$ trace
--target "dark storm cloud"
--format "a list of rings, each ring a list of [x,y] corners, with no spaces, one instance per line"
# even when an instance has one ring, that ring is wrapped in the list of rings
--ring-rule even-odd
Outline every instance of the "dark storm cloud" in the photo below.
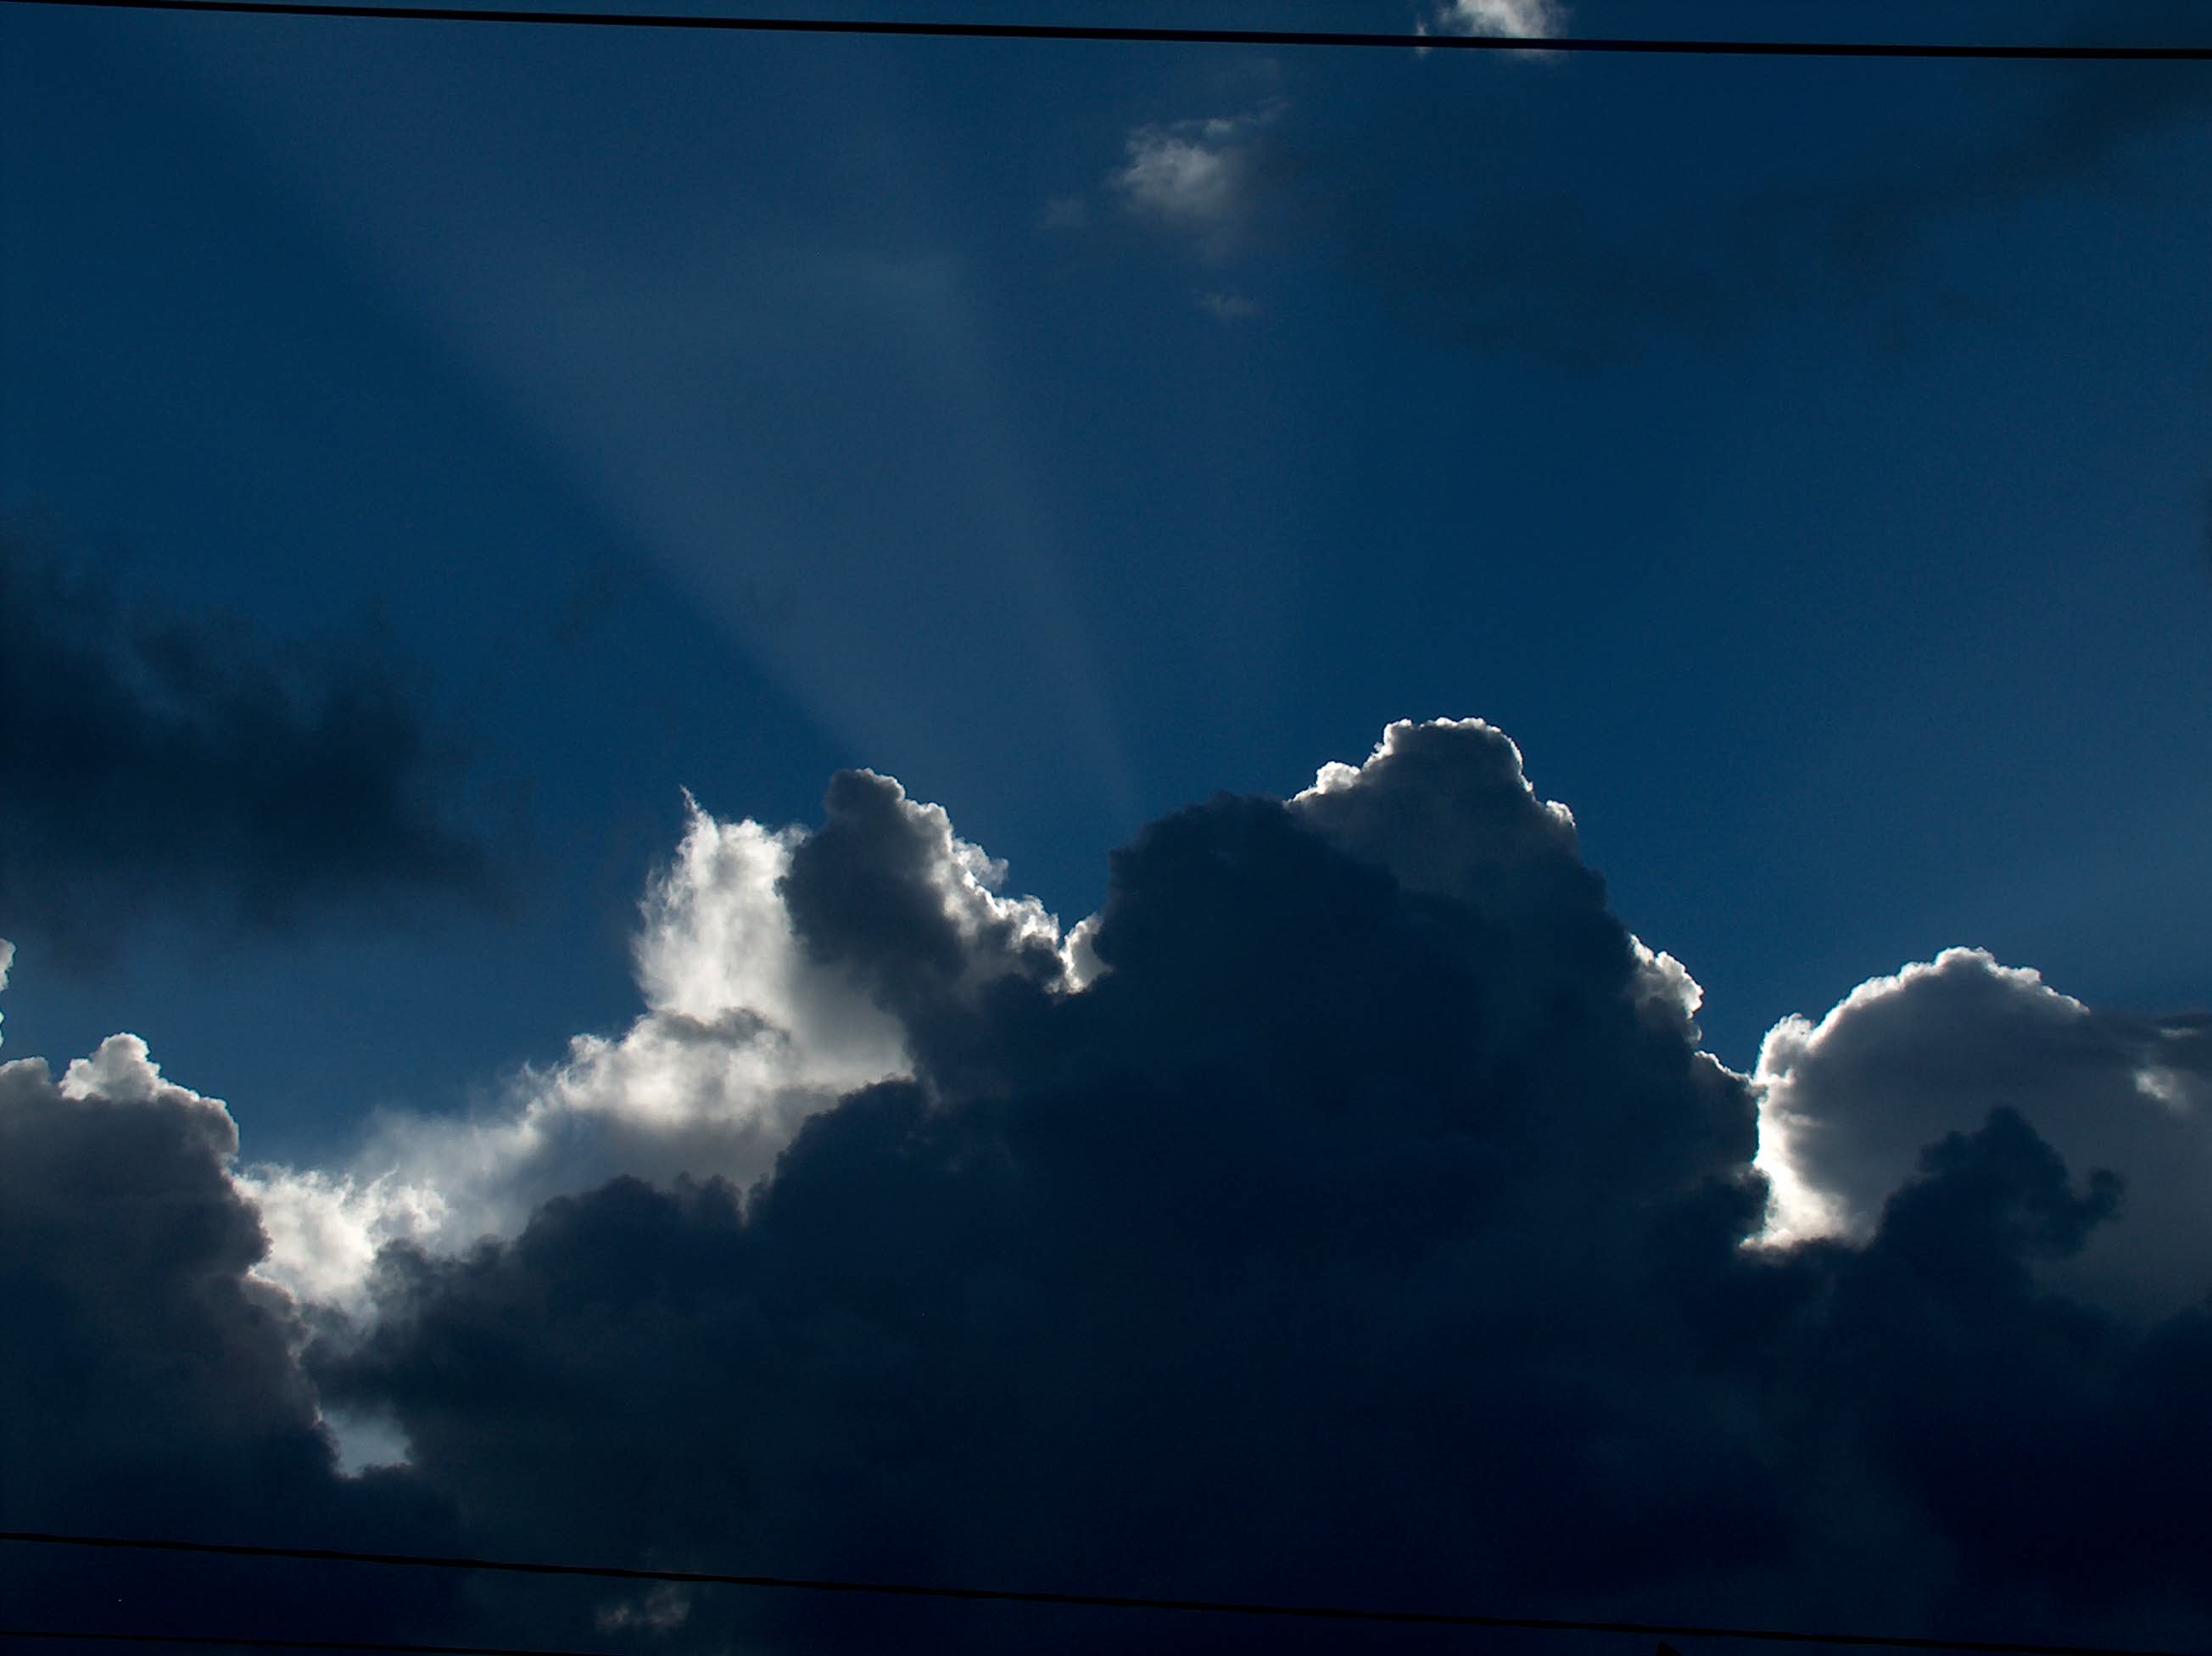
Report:
[[[1434,1599],[1486,1592],[1601,1598],[1757,1566],[1787,1537],[1785,1503],[1743,1433],[1680,1366],[1676,1289],[1727,1269],[1759,1210],[1749,1095],[1638,1009],[1635,954],[1560,821],[1528,795],[1504,739],[1469,727],[1378,761],[1374,801],[1223,799],[1158,824],[1118,857],[1095,949],[1106,973],[1080,995],[995,965],[1006,940],[950,927],[922,825],[881,778],[845,776],[787,883],[800,926],[879,983],[915,1036],[917,1080],[874,1087],[809,1123],[750,1199],[713,1184],[659,1192],[630,1182],[548,1206],[520,1240],[456,1262],[388,1254],[378,1329],[320,1370],[333,1395],[395,1407],[422,1475],[472,1510],[511,1514],[543,1550],[603,1548],[605,1511],[645,1504],[671,1556],[747,1556],[779,1569],[1123,1584],[1133,1590]],[[830,1637],[814,1609],[775,1605],[789,1638]],[[729,1628],[727,1606],[699,1603],[686,1624],[701,1638]],[[555,1461],[582,1499],[548,1498]],[[1034,1638],[1004,1621],[963,1637]],[[835,912],[812,906],[824,891],[856,894]]]
[[[1966,214],[2015,205],[2054,190],[2077,189],[2112,177],[2130,144],[2186,120],[2202,121],[2212,109],[2212,85],[2183,64],[2065,64],[2022,66],[2029,92],[2017,114],[1979,142],[1923,146],[1907,166],[1768,191],[1754,200],[1737,235],[1738,265],[1770,280],[1785,298],[1825,287],[1848,299],[1865,299],[1876,294],[1939,228]],[[2207,40],[2202,8],[2156,0],[2150,3],[2101,6],[2083,11],[2067,39],[2106,44],[2201,45]]]
[[[448,1534],[422,1488],[391,1478],[339,1479],[311,1387],[295,1359],[308,1332],[289,1299],[249,1275],[265,1245],[258,1219],[226,1177],[237,1133],[222,1105],[164,1082],[134,1037],[116,1036],[56,1081],[39,1059],[0,1063],[0,1326],[9,1330],[0,1368],[0,1510],[8,1527],[226,1538],[332,1533],[368,1541]],[[304,1569],[288,1575],[17,1548],[7,1557],[10,1618],[19,1624],[173,1630],[185,1619],[246,1635],[296,1623],[304,1609],[380,1629],[428,1613],[445,1594],[412,1583],[371,1594],[365,1584]]]
[[[521,1234],[451,1257],[387,1246],[370,1321],[323,1324],[303,1360],[325,1405],[388,1415],[411,1445],[411,1465],[368,1486],[447,1514],[466,1550],[688,1567],[1322,1601],[2183,1642],[2212,1634],[2212,1519],[2191,1494],[2212,1470],[2212,1333],[2204,1311],[2128,1324],[2041,1288],[2036,1269],[2128,1219],[2119,1181],[2063,1162],[2014,1111],[1938,1140],[1863,1241],[1745,1250],[1762,1216],[1753,1086],[1697,1051],[1686,1004],[1609,910],[1565,812],[1536,798],[1500,734],[1473,724],[1395,728],[1377,756],[1291,801],[1223,796],[1154,824],[1115,856],[1089,987],[1073,993],[1021,910],[987,899],[943,817],[878,776],[845,774],[781,884],[801,944],[864,982],[908,1031],[914,1076],[866,1087],[806,1121],[761,1184],[625,1179],[544,1203]],[[69,1117],[41,1073],[19,1081],[60,1208],[33,1207],[63,1277],[30,1320],[95,1328],[123,1381],[167,1354],[165,1434],[202,1457],[250,1422],[293,1445],[302,1488],[329,1491],[289,1351],[300,1327],[251,1286],[252,1226],[216,1183],[228,1127],[192,1100]],[[1341,1633],[732,1594],[602,1592],[586,1603],[494,1584],[467,1617],[422,1624],[512,1642],[684,1649],[1346,1648]],[[108,1165],[168,1168],[161,1182],[93,1183]],[[110,1260],[153,1252],[159,1267],[112,1287]],[[108,1496],[106,1523],[140,1528],[127,1494]],[[143,1083],[121,1054],[103,1097]]]
[[[2168,1312],[2201,1300],[2212,1276],[2212,1030],[2201,1014],[2148,1019],[2094,1009],[2057,992],[2033,971],[2002,967],[1984,951],[1952,948],[1929,961],[1863,983],[1820,1022],[1785,1018],[1767,1033],[1757,1069],[1764,1117],[1763,1163],[1778,1175],[1778,1224],[1784,1230],[1860,1234],[1872,1228],[1883,1201],[1908,1175],[1921,1147],[2002,1105],[2015,1109],[2075,1166],[2112,1166],[2128,1181],[2130,1224],[2102,1227],[2088,1246],[2045,1269],[2048,1281],[2109,1308]],[[1791,1180],[1801,1178],[1814,1199],[1796,1198]]]
[[[2034,1629],[2092,1628],[2123,1592],[2188,1598],[2187,1549],[2212,1537],[2174,1495],[2207,1462],[2142,1471],[2142,1495],[2172,1533],[2139,1554],[2106,1546],[2073,1573],[2050,1544],[2083,1513],[2017,1507],[2025,1432],[2123,1402],[2162,1422],[2211,1379],[2185,1318],[2146,1337],[2036,1292],[2029,1262],[2075,1249],[2118,1200],[2110,1179],[2073,1195],[2054,1155],[2014,1116],[1940,1146],[1866,1246],[1746,1253],[1761,1210],[1750,1089],[1694,1050],[1685,1020],[1655,1014],[1640,959],[1560,813],[1532,795],[1504,738],[1465,726],[1397,730],[1385,754],[1293,802],[1224,797],[1155,824],[1116,858],[1090,989],[1066,995],[1004,934],[953,918],[939,825],[882,777],[845,776],[784,886],[805,941],[870,980],[912,1032],[917,1070],[812,1119],[750,1196],[714,1182],[656,1190],[629,1180],[546,1206],[521,1238],[456,1261],[389,1251],[374,1331],[318,1363],[331,1395],[397,1411],[422,1477],[487,1520],[485,1538],[558,1555],[620,1548],[603,1514],[650,1510],[653,1556],[772,1569],[1379,1603],[1500,1604],[1570,1611],[2011,1624],[1992,1584],[2043,1583]],[[761,1635],[775,1647],[862,1647],[912,1631],[894,1612],[695,1598],[671,1642]],[[1129,1629],[985,1617],[931,1623],[930,1641],[1119,1646]],[[1243,1635],[1159,1623],[1148,1642],[1224,1648]],[[2072,1448],[2051,1461],[2054,1500],[2083,1499]],[[2131,1470],[2150,1426],[2103,1428]],[[1912,1563],[1868,1581],[1861,1561],[1885,1549]],[[1936,1480],[1926,1452],[1957,1428]],[[1986,1533],[1978,1504],[2016,1505]]]
[[[2014,1111],[1999,1108],[1976,1134],[1951,1134],[1923,1153],[1919,1178],[1889,1200],[1876,1233],[1863,1252],[1822,1244],[1803,1250],[1784,1268],[1811,1311],[1785,1361],[1770,1372],[1800,1421],[1825,1422],[1872,1461],[1917,1520],[1934,1531],[1954,1571],[1936,1603],[1940,1616],[1956,1628],[2002,1611],[2023,1626],[2050,1626],[2092,1608],[2148,1640],[2202,1641],[2212,1603],[2200,1568],[2212,1531],[2200,1495],[2212,1455],[2204,1405],[2212,1391],[2212,1301],[2147,1327],[2127,1325],[2038,1288],[2033,1265],[2076,1255],[2096,1231],[2123,1221],[2126,1194],[2112,1174],[2094,1172],[2074,1184],[2059,1157]]]
[[[149,915],[178,912],[256,929],[288,926],[315,910],[435,894],[486,895],[490,866],[483,846],[449,821],[440,793],[449,766],[398,685],[369,667],[327,661],[281,662],[277,648],[246,628],[127,607],[106,592],[40,562],[0,532],[0,929],[46,944],[63,962],[82,966],[109,956]]]
[[[913,1020],[957,989],[1013,971],[1037,984],[1057,978],[1060,964],[1053,947],[1022,925],[1024,912],[994,913],[963,880],[950,822],[942,811],[910,803],[897,782],[870,772],[848,770],[835,778],[823,801],[824,825],[796,849],[778,889],[809,957],[844,967],[890,1010]]]

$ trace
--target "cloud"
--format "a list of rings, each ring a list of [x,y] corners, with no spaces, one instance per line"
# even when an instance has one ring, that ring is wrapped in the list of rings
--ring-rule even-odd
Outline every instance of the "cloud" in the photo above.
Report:
[[[1865,1457],[1893,1515],[1885,1528],[1924,1537],[1899,1549],[1954,1629],[1973,1621],[2048,1628],[2091,1620],[2160,1642],[2201,1642],[2212,1614],[2195,1568],[2209,1530],[2196,1489],[2212,1458],[2201,1402],[2212,1385],[2212,1317],[2202,1303],[2140,1331],[2039,1286],[2036,1268],[2074,1257],[2125,1209],[2121,1181],[2105,1171],[2072,1180],[2063,1160],[2015,1111],[1996,1108],[1976,1130],[1949,1133],[1921,1154],[1913,1177],[1884,1204],[1878,1225],[1862,1250],[1818,1243],[1797,1250],[1782,1268],[1778,1296],[1802,1295],[1788,1318],[1796,1349],[1769,1375],[1802,1423],[1819,1422],[1834,1446]],[[1813,1444],[1800,1425],[1801,1455]]]
[[[240,1172],[240,1187],[259,1205],[273,1243],[259,1273],[312,1300],[358,1311],[378,1248],[398,1239],[453,1251],[487,1235],[513,1236],[542,1201],[626,1173],[665,1181],[684,1174],[750,1183],[768,1173],[802,1121],[857,1087],[910,1073],[907,1030],[895,1009],[920,996],[970,992],[1007,971],[1054,983],[1080,968],[1064,953],[1058,922],[1034,900],[999,896],[1005,868],[955,835],[941,808],[909,801],[894,781],[852,771],[832,785],[819,831],[717,820],[692,801],[675,856],[653,880],[641,904],[634,965],[646,1010],[618,1037],[578,1036],[560,1063],[521,1070],[459,1117],[386,1113],[343,1172],[252,1165]]]
[[[1107,187],[1129,217],[1186,240],[1206,263],[1218,264],[1243,252],[1278,184],[1277,159],[1261,137],[1280,112],[1275,105],[1247,113],[1138,126],[1126,137],[1127,162],[1107,178]]]
[[[1566,7],[1559,0],[1445,0],[1427,25],[1440,33],[1501,37],[1555,38],[1565,33]]]
[[[392,680],[368,667],[292,663],[245,627],[123,607],[103,593],[33,561],[13,539],[0,532],[0,904],[22,944],[37,943],[67,966],[87,967],[112,955],[149,917],[166,911],[248,930],[288,927],[334,905],[367,915],[403,898],[485,898],[492,873],[486,848],[449,819],[445,761],[420,715]]]
[[[297,1361],[309,1332],[292,1302],[252,1274],[264,1244],[256,1212],[228,1179],[238,1132],[224,1105],[166,1081],[136,1037],[116,1035],[55,1080],[40,1058],[0,1063],[0,1319],[9,1330],[9,1358],[0,1369],[0,1512],[9,1527],[230,1537],[317,1533],[368,1545],[450,1536],[434,1496],[416,1484],[339,1476],[313,1385]],[[9,1561],[11,1613],[59,1625],[179,1628],[193,1616],[248,1635],[320,1613],[370,1639],[433,1613],[450,1595],[431,1583],[365,1583],[325,1569],[268,1574],[109,1556],[94,1559],[16,1548]]]
[[[1040,216],[1041,226],[1046,229],[1061,231],[1081,230],[1091,222],[1089,203],[1080,196],[1056,196],[1048,200]]]
[[[1592,1580],[1597,1558],[1624,1587],[1741,1564],[1768,1545],[1755,1522],[1680,1526],[1722,1490],[1746,1514],[1772,1499],[1711,1408],[1622,1383],[1619,1352],[1656,1357],[1667,1337],[1644,1283],[1655,1251],[1689,1251],[1724,1270],[1757,1211],[1749,1093],[1638,1006],[1644,965],[1577,854],[1570,818],[1534,797],[1504,737],[1473,723],[1393,730],[1373,756],[1295,801],[1222,799],[1156,824],[1115,860],[1112,894],[1089,940],[1101,971],[1075,993],[1051,928],[989,889],[941,819],[882,778],[849,772],[830,790],[826,825],[795,847],[781,888],[805,958],[860,983],[906,1029],[913,1070],[810,1116],[750,1195],[717,1182],[617,1183],[545,1204],[511,1244],[456,1257],[404,1246],[386,1253],[366,1338],[317,1367],[335,1398],[395,1409],[422,1476],[475,1511],[520,1513],[532,1547],[573,1549],[617,1485],[654,1488],[672,1551],[767,1549],[779,1568],[1195,1587],[1194,1567],[1213,1590],[1425,1595]],[[546,1435],[580,1413],[597,1425],[561,1458],[581,1501],[545,1498]],[[823,1634],[811,1611],[765,1606],[772,1643]],[[686,1625],[705,1641],[733,1635],[731,1606],[699,1602]],[[1604,1468],[1624,1455],[1665,1488],[1623,1487]],[[471,1398],[497,1394],[504,1425],[489,1436]],[[1360,1494],[1373,1479],[1405,1486],[1402,1507]],[[464,1373],[471,1351],[510,1373]]]
[[[158,1369],[162,1443],[126,1421],[70,1428],[111,1436],[100,1527],[138,1527],[132,1454],[220,1465],[241,1432],[291,1443],[303,1469],[282,1533],[321,1537],[401,1501],[451,1549],[689,1568],[1723,1622],[1875,1624],[1901,1631],[2181,1645],[2212,1634],[2202,1482],[2212,1471],[2212,1310],[2120,1314],[2065,1275],[2137,1225],[2212,1287],[2193,1229],[2161,1233],[2126,1171],[2061,1154],[2062,1111],[2111,1079],[2100,1039],[2192,1098],[2205,1024],[2097,1014],[1980,956],[1951,954],[1778,1034],[1758,1077],[1735,1075],[1697,1048],[1695,981],[1614,916],[1567,808],[1541,797],[1506,735],[1476,720],[1392,726],[1362,764],[1328,765],[1292,800],[1221,795],[1154,822],[1114,856],[1102,911],[1066,934],[937,810],[871,771],[838,776],[811,831],[693,818],[641,916],[639,1023],[521,1082],[503,1129],[586,1150],[483,1151],[515,1221],[478,1241],[441,1221],[392,1227],[339,1316],[271,1282],[260,1230],[325,1247],[241,1176],[228,1112],[164,1081],[126,1037],[52,1085],[40,1065],[0,1067],[0,1118],[31,1148],[0,1165],[39,1189],[7,1251],[45,1282],[12,1326],[98,1329],[119,1385]],[[662,1649],[1126,1648],[1127,1621],[767,1594],[562,1594],[496,1582],[410,1612],[415,1636],[557,1647],[633,1637]],[[1863,1220],[1840,1233],[1761,1248],[1760,1112],[1783,1109],[1909,1148],[1852,1187]],[[1140,1632],[1164,1649],[1280,1648],[1297,1634],[1154,1619]],[[406,1465],[341,1473],[331,1423],[365,1420],[407,1446]],[[460,1136],[407,1173],[464,1209],[483,1172]],[[2032,1098],[2000,1079],[2021,1049],[2074,1064]],[[1899,1064],[1929,1070],[1919,1105],[1888,1096]]]
[[[1408,325],[1484,354],[1513,354],[1582,371],[1630,359],[1661,339],[1722,343],[1779,310],[1857,309],[1896,303],[1898,277],[1946,224],[2110,179],[2140,140],[2206,111],[2204,77],[2075,65],[2023,79],[2027,90],[1961,139],[1948,131],[1917,142],[1902,127],[1890,157],[1716,195],[1694,167],[1661,219],[1616,217],[1617,198],[1526,181],[1525,170],[1498,163],[1529,135],[1472,118],[1444,145],[1408,126],[1384,141],[1368,119],[1329,137],[1318,127],[1330,112],[1314,103],[1293,123],[1287,100],[1270,105],[1264,123],[1238,118],[1139,126],[1124,139],[1131,160],[1108,180],[1129,212],[1176,237],[1216,270],[1247,267],[1266,252],[1314,247],[1371,282]],[[1548,0],[1450,0],[1423,27],[1467,35],[1563,34],[1565,9]],[[2104,40],[2201,39],[2201,9],[2162,0],[2082,11],[2080,33]],[[1425,144],[1421,167],[1406,166],[1411,143]]]
[[[2049,987],[2034,971],[2004,967],[1984,951],[1961,948],[1863,983],[1816,1024],[1800,1016],[1784,1020],[1764,1039],[1755,1075],[1761,1092],[1761,1164],[1776,1183],[1775,1233],[1865,1237],[1877,1223],[1884,1200],[1911,1175],[1919,1148],[2003,1107],[2018,1113],[2072,1166],[2112,1168],[2125,1179],[2128,1223],[2106,1227],[2065,1275],[2074,1290],[2120,1308],[2172,1310],[2203,1297],[2212,1279],[2212,1022],[2201,1015],[2160,1020],[2099,1012]]]

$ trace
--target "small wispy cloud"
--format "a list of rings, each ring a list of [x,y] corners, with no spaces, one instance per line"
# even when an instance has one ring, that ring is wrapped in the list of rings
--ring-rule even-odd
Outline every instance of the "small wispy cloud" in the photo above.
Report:
[[[1279,107],[1272,106],[1246,114],[1147,125],[1134,129],[1126,139],[1127,161],[1109,176],[1108,186],[1129,216],[1191,238],[1202,258],[1211,263],[1225,259],[1239,247],[1252,220],[1264,172],[1259,134],[1277,118]]]
[[[636,1629],[653,1634],[668,1634],[683,1626],[689,1618],[691,1607],[690,1598],[681,1586],[666,1582],[656,1584],[635,1598],[619,1600],[598,1610],[594,1622],[602,1632]]]
[[[1423,32],[1510,38],[1521,37],[1555,38],[1565,33],[1566,7],[1558,0],[1448,0],[1422,25]]]
[[[1212,315],[1224,321],[1237,321],[1257,315],[1260,307],[1254,301],[1241,294],[1224,292],[1201,291],[1196,296],[1199,306]]]
[[[1086,227],[1090,220],[1089,204],[1080,196],[1057,196],[1047,201],[1040,215],[1041,226],[1048,230],[1066,231],[1079,230]]]

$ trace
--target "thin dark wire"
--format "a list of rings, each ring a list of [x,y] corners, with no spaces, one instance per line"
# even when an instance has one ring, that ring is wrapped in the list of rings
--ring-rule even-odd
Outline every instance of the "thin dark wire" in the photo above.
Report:
[[[2188,1656],[2187,1653],[2135,1648],[1610,1621],[1108,1595],[714,1573],[170,1540],[146,1540],[27,1531],[0,1531],[0,1542],[221,1556],[698,1585],[787,1589],[819,1592],[1354,1623],[1550,1632],[1565,1632],[1935,1651],[1997,1653],[2001,1656]]]
[[[397,1653],[400,1656],[611,1656],[611,1653],[565,1651],[385,1641],[291,1639],[131,1632],[9,1629],[0,1629],[0,1641],[95,1642],[239,1648]]]
[[[835,20],[336,3],[317,4],[309,0],[5,0],[5,3],[189,13],[728,31],[802,34],[1272,46],[1854,58],[2166,62],[2212,62],[2212,46],[2020,45],[1514,36],[873,20]]]

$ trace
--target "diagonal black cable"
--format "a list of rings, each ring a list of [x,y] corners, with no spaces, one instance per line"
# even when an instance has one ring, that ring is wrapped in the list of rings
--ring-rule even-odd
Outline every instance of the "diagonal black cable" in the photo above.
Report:
[[[185,13],[745,32],[764,33],[1235,46],[1798,58],[2106,62],[2212,62],[2212,46],[2040,45],[1510,36],[1266,29],[1239,29],[870,19],[817,19],[313,3],[310,0],[4,0],[4,3]]]
[[[0,1532],[0,1542],[212,1556],[357,1563],[436,1569],[805,1591],[816,1592],[1381,1624],[1628,1635],[1964,1653],[1992,1653],[1996,1656],[2191,1656],[2171,1650],[1680,1624],[1115,1595],[719,1573],[159,1539],[140,1539],[11,1531]],[[513,1653],[483,1653],[481,1656],[517,1656]]]

